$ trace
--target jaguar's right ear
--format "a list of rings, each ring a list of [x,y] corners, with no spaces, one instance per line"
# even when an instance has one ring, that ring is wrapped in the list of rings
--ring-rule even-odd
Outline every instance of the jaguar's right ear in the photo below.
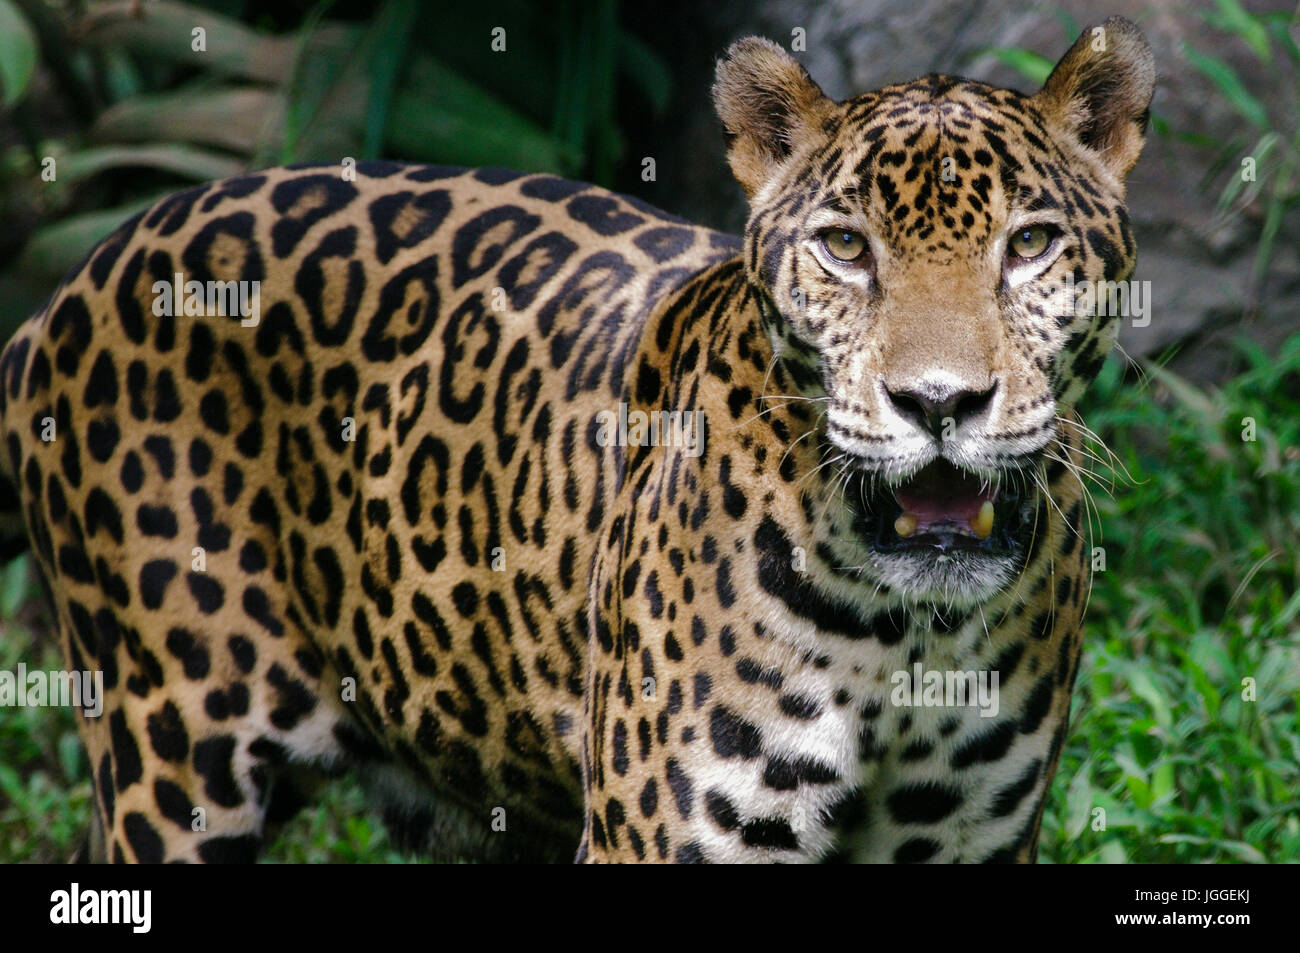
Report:
[[[748,196],[752,196],[770,177],[775,168],[789,156],[797,141],[818,135],[821,122],[834,106],[800,64],[780,46],[764,38],[748,37],[734,43],[717,65],[713,96],[716,110],[723,124],[728,140],[728,161],[735,177]]]

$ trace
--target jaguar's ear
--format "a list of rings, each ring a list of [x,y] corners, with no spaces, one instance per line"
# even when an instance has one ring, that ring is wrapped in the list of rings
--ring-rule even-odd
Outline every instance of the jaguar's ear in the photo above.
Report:
[[[1144,140],[1156,75],[1154,59],[1145,37],[1133,23],[1123,17],[1111,17],[1099,26],[1084,31],[1055,67],[1041,90],[1034,98],[1047,118],[1100,158],[1103,165],[1122,181],[1138,159]]]
[[[748,37],[734,43],[717,65],[713,94],[715,107],[725,129],[728,141],[728,160],[734,176],[750,197],[770,178],[775,168],[788,157],[800,140],[818,135],[822,119],[829,114],[834,104],[821,90],[798,62],[776,43],[757,37]]]

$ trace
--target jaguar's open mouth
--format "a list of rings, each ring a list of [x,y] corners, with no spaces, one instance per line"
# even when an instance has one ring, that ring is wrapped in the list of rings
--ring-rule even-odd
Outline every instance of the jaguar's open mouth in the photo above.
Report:
[[[898,486],[888,487],[877,482],[875,491],[861,495],[865,505],[862,515],[868,537],[880,552],[901,552],[969,550],[1005,555],[1013,553],[1021,544],[1025,527],[1024,498],[1011,479],[994,483],[941,459],[932,462]]]

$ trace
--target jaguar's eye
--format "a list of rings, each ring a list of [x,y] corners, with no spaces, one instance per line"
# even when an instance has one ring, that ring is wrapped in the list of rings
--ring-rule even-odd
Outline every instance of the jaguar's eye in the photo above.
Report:
[[[864,236],[849,230],[833,229],[822,232],[820,238],[823,247],[831,258],[838,262],[847,264],[859,261],[865,256],[867,249],[867,241]]]
[[[1010,257],[1022,260],[1032,260],[1041,257],[1049,248],[1056,233],[1052,226],[1045,225],[1033,225],[1019,230],[1012,235],[1008,243],[1008,252]]]

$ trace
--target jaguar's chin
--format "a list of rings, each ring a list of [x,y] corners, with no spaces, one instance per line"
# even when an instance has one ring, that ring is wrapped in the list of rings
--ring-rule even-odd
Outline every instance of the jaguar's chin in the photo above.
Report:
[[[897,482],[888,483],[863,470],[855,491],[845,496],[855,508],[855,524],[869,551],[874,576],[887,587],[910,598],[952,605],[972,605],[986,602],[1011,585],[1022,568],[1034,532],[1037,492],[1026,486],[1029,463],[983,476],[955,465],[940,457]]]

